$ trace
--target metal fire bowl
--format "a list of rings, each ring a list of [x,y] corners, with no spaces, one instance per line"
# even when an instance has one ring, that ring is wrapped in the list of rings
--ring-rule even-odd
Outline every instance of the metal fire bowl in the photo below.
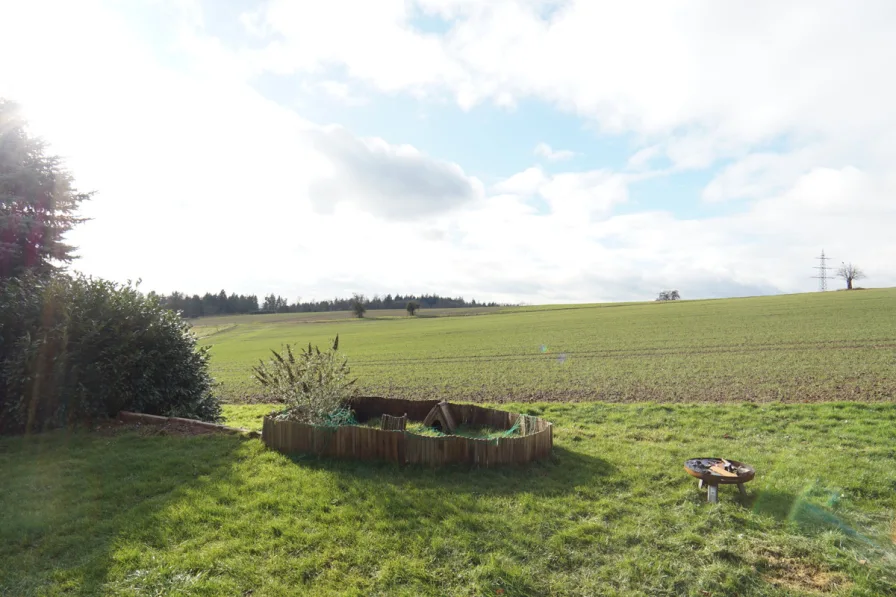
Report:
[[[738,468],[737,477],[727,477],[716,474],[708,469],[716,464],[722,462],[721,458],[705,458],[696,458],[687,460],[684,465],[685,470],[692,476],[698,478],[708,485],[731,484],[741,484],[749,481],[753,479],[755,475],[755,470],[751,467],[735,460],[725,459]]]

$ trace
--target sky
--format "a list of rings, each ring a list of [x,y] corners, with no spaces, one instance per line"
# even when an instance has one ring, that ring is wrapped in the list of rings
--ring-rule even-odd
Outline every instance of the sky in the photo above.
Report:
[[[119,281],[140,279],[145,291],[275,293],[296,301],[352,294],[431,293],[503,302],[539,304],[653,299],[663,289],[678,289],[684,299],[816,291],[815,259],[823,249],[835,265],[852,261],[867,273],[863,286],[896,286],[896,77],[896,4],[890,0],[697,1],[499,0],[105,0],[0,0],[0,95],[20,103],[35,135],[42,136],[73,172],[79,190],[96,192],[82,212],[92,220],[69,234],[80,255],[75,270]]]

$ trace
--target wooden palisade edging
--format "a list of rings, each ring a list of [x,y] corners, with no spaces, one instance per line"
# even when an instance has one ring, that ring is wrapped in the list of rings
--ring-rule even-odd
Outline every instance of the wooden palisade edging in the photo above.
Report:
[[[478,439],[449,435],[437,437],[425,436],[401,430],[386,430],[360,426],[344,426],[336,427],[316,426],[264,417],[262,440],[268,447],[284,453],[308,453],[328,457],[367,460],[384,460],[406,464],[420,464],[432,466],[463,463],[486,467],[508,464],[521,464],[549,458],[552,450],[552,424],[542,419],[473,405],[450,404],[451,415],[458,425],[466,424],[487,426],[496,429],[510,429],[519,421],[521,435],[484,439]],[[353,399],[350,404],[359,421],[363,421],[376,416],[388,415],[398,417],[407,414],[409,420],[423,421],[439,401],[416,401],[370,397]]]
[[[406,414],[400,417],[385,414],[382,415],[381,428],[382,430],[401,431],[405,430],[406,428],[408,418]]]

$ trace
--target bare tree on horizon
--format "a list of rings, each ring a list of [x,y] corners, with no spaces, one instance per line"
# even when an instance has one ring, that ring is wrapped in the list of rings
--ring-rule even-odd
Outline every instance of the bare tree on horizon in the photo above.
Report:
[[[861,269],[861,268],[850,263],[843,263],[836,272],[836,276],[843,279],[847,285],[847,290],[853,289],[853,282],[866,277],[865,273]]]

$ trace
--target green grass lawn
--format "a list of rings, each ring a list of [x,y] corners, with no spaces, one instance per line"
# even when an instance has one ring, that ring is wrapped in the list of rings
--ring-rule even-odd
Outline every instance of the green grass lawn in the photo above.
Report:
[[[563,595],[740,596],[821,594],[879,596],[896,594],[896,445],[896,404],[715,405],[590,404],[510,404],[555,422],[555,460],[527,467],[483,470],[455,467],[441,470],[285,456],[265,449],[259,440],[225,435],[163,436],[139,432],[54,432],[41,435],[0,438],[0,595],[51,595],[459,595]],[[681,467],[687,457],[717,455],[745,461],[758,469],[744,502],[731,487],[720,490],[720,504],[710,506]],[[227,406],[228,423],[257,428],[269,406]]]
[[[472,316],[414,318],[372,314],[380,319],[354,320],[346,314],[297,314],[206,318],[194,321],[202,342],[212,346],[212,369],[225,399],[238,401],[258,394],[251,377],[251,366],[285,343],[326,345],[339,333],[341,350],[348,356],[363,393],[392,396],[498,402],[564,400],[639,401],[785,401],[888,400],[896,396],[896,289],[886,289],[703,301],[552,306],[458,311]]]

